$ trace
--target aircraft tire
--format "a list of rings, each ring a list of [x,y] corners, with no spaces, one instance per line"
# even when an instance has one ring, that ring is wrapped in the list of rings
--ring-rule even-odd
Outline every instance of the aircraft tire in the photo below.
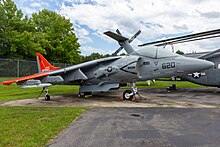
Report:
[[[45,100],[48,101],[50,100],[50,95],[46,94],[48,95],[45,95]]]
[[[125,90],[123,93],[123,99],[126,100],[132,100],[132,99],[134,95],[128,96],[132,93],[134,93],[130,90]]]
[[[80,98],[85,97],[86,94],[83,92],[79,92],[79,95],[78,95]]]
[[[93,93],[91,92],[79,92],[79,95],[77,96],[81,97],[85,97],[87,95],[91,95]]]

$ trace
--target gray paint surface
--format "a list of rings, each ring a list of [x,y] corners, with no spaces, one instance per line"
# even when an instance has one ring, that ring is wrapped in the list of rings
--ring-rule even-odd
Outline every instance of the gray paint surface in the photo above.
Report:
[[[189,74],[185,74],[181,76],[183,79],[199,84],[203,85],[210,86],[220,87],[220,49],[218,49],[212,52],[209,52],[205,54],[202,53],[192,54],[185,55],[188,56],[198,58],[203,58],[203,56],[205,60],[210,61],[214,63],[214,67],[203,71],[199,71]],[[201,56],[196,56],[199,55]]]
[[[48,146],[53,147],[66,147],[70,146],[85,147],[85,146],[96,147],[111,146],[116,147],[120,146],[124,147],[137,146],[176,146],[180,147],[193,146],[219,146],[220,142],[220,109],[187,109],[165,108],[94,108],[87,111],[72,124],[55,140]]]

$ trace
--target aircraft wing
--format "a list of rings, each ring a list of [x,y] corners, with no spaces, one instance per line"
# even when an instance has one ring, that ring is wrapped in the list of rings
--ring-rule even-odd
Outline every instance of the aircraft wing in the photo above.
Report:
[[[184,56],[189,57],[201,59],[206,59],[206,60],[213,57],[218,56],[220,56],[220,49],[219,49],[212,51],[208,52],[194,53],[184,55]]]
[[[7,85],[11,85],[13,83],[17,83],[25,81],[30,79],[34,79],[44,77],[50,75],[47,73],[39,73],[37,74],[31,75],[19,78],[17,78],[13,80],[6,81],[2,82],[2,84]]]
[[[217,49],[217,50],[209,52],[206,54],[202,55],[197,58],[201,59],[207,59],[212,58],[216,56],[220,56],[220,49]]]
[[[187,57],[196,58],[197,58],[206,54],[210,52],[202,52],[200,53],[194,53],[184,54],[183,56]]]
[[[12,83],[16,83],[21,86],[21,88],[43,87],[47,87],[52,85],[53,84],[61,83],[64,82],[64,77],[68,77],[66,78],[71,81],[78,80],[84,80],[88,79],[87,76],[80,70],[82,69],[89,68],[98,65],[99,63],[110,62],[118,59],[121,58],[120,56],[114,57],[105,58],[91,61],[75,65],[63,68],[55,67],[50,64],[41,54],[38,53],[36,54],[37,58],[38,68],[40,73],[35,74],[19,78],[18,78],[0,83],[1,84],[7,85],[11,85]]]

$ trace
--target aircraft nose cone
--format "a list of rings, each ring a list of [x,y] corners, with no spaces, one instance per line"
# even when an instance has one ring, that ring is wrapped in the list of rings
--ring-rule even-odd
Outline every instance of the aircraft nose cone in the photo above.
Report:
[[[207,69],[212,68],[214,66],[214,62],[213,64],[212,62],[200,59],[191,58],[187,57],[184,57],[182,61],[181,59],[180,65],[181,65],[179,69],[181,70],[179,71],[182,71],[186,73],[190,73],[203,71]]]
[[[213,67],[214,65],[214,63],[209,61],[198,59],[188,59],[187,63],[186,61],[185,63],[186,67],[185,65],[186,69],[185,67],[185,72],[196,72],[205,70]]]
[[[201,68],[204,70],[214,67],[214,63],[209,61],[203,60],[201,61],[203,62]]]

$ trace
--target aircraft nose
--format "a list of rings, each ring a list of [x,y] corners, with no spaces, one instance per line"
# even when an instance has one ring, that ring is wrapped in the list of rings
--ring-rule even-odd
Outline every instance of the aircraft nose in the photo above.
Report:
[[[197,60],[195,64],[197,64],[195,66],[197,67],[197,71],[202,71],[213,67],[214,65],[214,63],[209,61],[203,60],[199,60],[198,58],[198,62]]]
[[[213,67],[214,65],[214,63],[212,62],[200,59],[190,59],[189,57],[188,62],[185,62],[186,64],[185,72],[193,72],[202,71]]]

